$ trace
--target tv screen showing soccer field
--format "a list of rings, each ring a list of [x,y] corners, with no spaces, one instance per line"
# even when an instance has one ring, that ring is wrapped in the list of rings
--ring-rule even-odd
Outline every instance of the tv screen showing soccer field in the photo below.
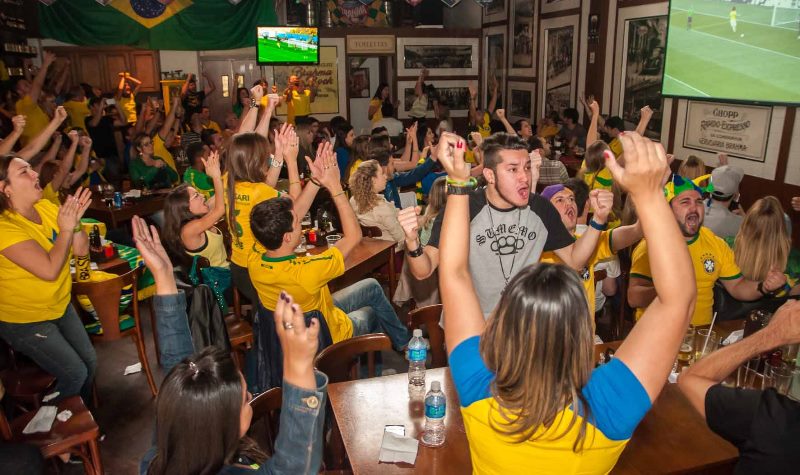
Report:
[[[800,0],[670,0],[669,20],[662,94],[671,96],[768,103],[800,104]]]
[[[257,61],[259,65],[319,64],[319,44],[318,29],[310,27],[272,27],[258,26],[257,31]]]

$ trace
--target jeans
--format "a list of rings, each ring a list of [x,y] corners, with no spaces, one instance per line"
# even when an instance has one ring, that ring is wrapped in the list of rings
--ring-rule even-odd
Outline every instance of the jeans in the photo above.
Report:
[[[258,295],[251,281],[247,267],[243,267],[231,262],[230,266],[232,283],[235,288],[255,307],[256,307],[259,301]]]
[[[80,319],[74,308],[69,304],[66,309],[64,315],[54,320],[30,323],[16,323],[0,322],[0,336],[15,350],[29,357],[41,368],[55,377],[57,381],[53,393],[58,393],[56,401],[75,395],[81,395],[85,401],[91,401],[91,387],[97,365],[96,353]]]
[[[409,333],[405,326],[401,323],[380,285],[374,278],[365,279],[337,292],[332,295],[336,306],[347,313],[353,324],[353,335],[357,336],[377,331],[379,325],[389,337],[395,350],[400,351],[405,347],[410,339]]]

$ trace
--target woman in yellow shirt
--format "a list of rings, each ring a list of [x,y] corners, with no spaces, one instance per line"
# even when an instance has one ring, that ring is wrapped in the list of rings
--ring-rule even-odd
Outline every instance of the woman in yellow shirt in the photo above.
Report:
[[[368,118],[374,126],[375,123],[383,119],[381,109],[382,103],[390,101],[390,91],[388,83],[380,83],[377,88],[375,94],[371,100],[370,100],[368,112]]]
[[[80,219],[91,202],[91,190],[79,188],[74,196],[69,196],[60,208],[43,199],[37,173],[23,160],[12,155],[2,155],[0,159],[0,296],[0,335],[14,350],[26,355],[57,380],[53,393],[59,399],[81,394],[88,402],[96,366],[96,354],[80,320],[70,302],[71,286],[69,259],[72,250],[80,267],[88,262],[89,249],[87,236],[80,228]]]

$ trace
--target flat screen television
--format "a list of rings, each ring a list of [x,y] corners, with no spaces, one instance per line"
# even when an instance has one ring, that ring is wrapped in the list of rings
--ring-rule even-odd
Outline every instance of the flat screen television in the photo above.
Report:
[[[305,64],[319,64],[319,42],[318,29],[314,27],[287,27],[257,26],[257,61],[259,65],[282,65]]]
[[[768,0],[749,3],[727,0],[670,0],[662,94],[666,96],[728,101],[733,102],[751,102],[769,104],[800,104],[800,89],[798,81],[800,77],[800,2],[789,0]]]

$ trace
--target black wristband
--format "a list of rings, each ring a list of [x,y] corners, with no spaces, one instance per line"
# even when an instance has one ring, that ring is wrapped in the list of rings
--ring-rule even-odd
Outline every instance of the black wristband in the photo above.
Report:
[[[418,248],[414,250],[407,249],[407,252],[408,256],[414,258],[419,257],[424,253],[423,251],[424,247],[420,241]]]
[[[757,290],[765,297],[771,297],[775,295],[775,291],[766,291],[763,286],[763,281],[759,282],[757,286]]]

